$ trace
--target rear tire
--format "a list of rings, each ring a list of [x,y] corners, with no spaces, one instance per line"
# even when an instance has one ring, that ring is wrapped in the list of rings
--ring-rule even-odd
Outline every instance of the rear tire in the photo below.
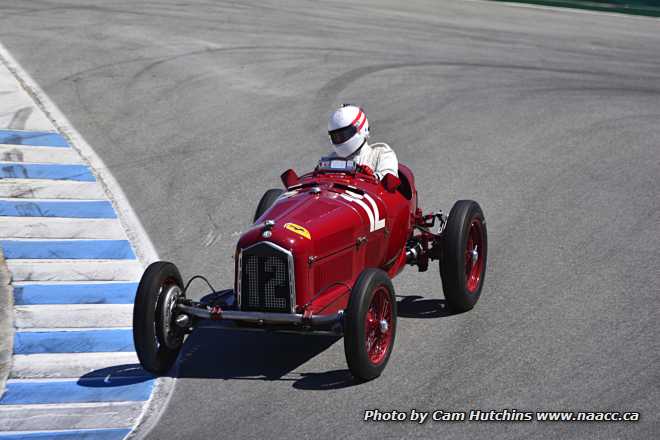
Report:
[[[361,274],[351,292],[344,322],[344,342],[345,354],[348,366],[353,376],[359,380],[371,380],[379,376],[387,365],[395,341],[397,312],[395,294],[391,281],[386,272],[379,269],[366,269]]]
[[[457,312],[464,312],[472,309],[479,299],[485,278],[487,255],[487,234],[485,218],[478,203],[471,200],[460,200],[455,203],[450,212],[446,228],[443,232],[442,245],[442,257],[440,263],[440,270],[444,294],[451,309]]]
[[[145,370],[155,374],[164,374],[173,366],[183,343],[184,331],[176,326],[173,321],[174,315],[173,310],[177,298],[182,296],[183,282],[180,273],[174,264],[167,262],[155,262],[148,267],[142,277],[137,290],[134,306],[133,317],[133,335],[136,352],[141,364]]]
[[[282,189],[276,188],[278,189],[270,189],[264,193],[258,205],[253,219],[253,223],[256,223],[259,218],[267,211],[284,192]]]

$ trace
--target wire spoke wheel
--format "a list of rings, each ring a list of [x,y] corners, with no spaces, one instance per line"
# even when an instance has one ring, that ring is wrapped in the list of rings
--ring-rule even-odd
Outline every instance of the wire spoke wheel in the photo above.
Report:
[[[483,248],[484,234],[481,221],[477,218],[472,220],[468,234],[467,245],[465,251],[465,265],[466,289],[471,293],[475,293],[479,286],[483,272],[484,258],[480,252]]]
[[[391,310],[392,310],[387,292],[384,287],[380,287],[375,292],[365,318],[365,343],[370,361],[375,365],[381,364],[389,348],[392,339],[391,326],[392,319]]]
[[[440,263],[440,271],[444,295],[452,310],[462,312],[472,309],[480,297],[484,281],[487,261],[487,253],[488,249],[486,223],[483,213],[479,205],[471,200],[461,200],[456,203],[450,212],[442,237],[442,249]]]
[[[352,290],[344,321],[344,345],[347,362],[353,376],[360,380],[371,380],[380,375],[388,362],[394,343],[396,331],[396,301],[393,287],[387,273],[379,269],[366,269],[360,276]]]

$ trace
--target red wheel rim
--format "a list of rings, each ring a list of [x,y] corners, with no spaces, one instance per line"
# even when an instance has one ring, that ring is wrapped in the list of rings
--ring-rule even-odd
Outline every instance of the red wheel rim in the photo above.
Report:
[[[380,286],[375,291],[365,317],[365,346],[370,362],[375,365],[380,364],[385,358],[389,350],[392,340],[393,329],[392,328],[392,304],[388,290],[384,287]]]
[[[465,251],[465,264],[466,288],[469,293],[475,293],[478,289],[481,282],[484,263],[484,254],[485,256],[483,229],[480,219],[476,218],[471,222],[468,234],[468,238]]]

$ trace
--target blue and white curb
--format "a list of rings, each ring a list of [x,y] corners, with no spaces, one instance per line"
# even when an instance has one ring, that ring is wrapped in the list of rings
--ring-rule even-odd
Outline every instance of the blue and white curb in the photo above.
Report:
[[[137,283],[146,264],[157,259],[156,253],[121,189],[98,157],[57,108],[0,44],[0,244],[11,276],[14,293],[14,351],[10,376],[0,402],[0,439],[37,438],[70,439],[123,439],[140,422],[154,387],[154,378],[140,368],[134,350],[131,331],[132,305]]]

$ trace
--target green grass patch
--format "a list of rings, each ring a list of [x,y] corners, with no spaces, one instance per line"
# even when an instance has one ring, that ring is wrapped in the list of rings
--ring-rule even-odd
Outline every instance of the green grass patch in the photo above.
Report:
[[[548,6],[574,8],[636,15],[660,17],[660,0],[566,0],[493,0],[496,1],[502,1],[524,3],[535,4]]]

